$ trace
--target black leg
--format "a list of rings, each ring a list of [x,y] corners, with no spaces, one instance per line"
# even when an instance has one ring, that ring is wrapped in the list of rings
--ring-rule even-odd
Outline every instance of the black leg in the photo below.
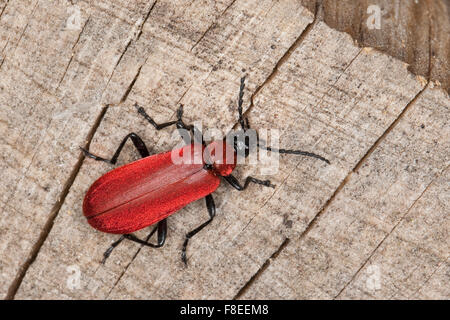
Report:
[[[135,235],[131,234],[125,234],[124,237],[129,240],[133,241],[140,244],[154,248],[158,248],[163,246],[164,245],[167,233],[167,223],[166,219],[162,220],[158,223],[158,224],[147,237],[146,240],[142,240],[136,237]],[[155,244],[148,242],[149,239],[157,229],[157,244]]]
[[[183,105],[180,105],[177,111],[177,121],[171,121],[161,124],[157,124],[145,111],[143,107],[139,107],[136,102],[135,106],[139,114],[143,116],[150,124],[154,126],[156,130],[160,130],[167,127],[172,125],[176,125],[176,126],[179,131],[181,136],[186,144],[191,144],[192,142],[190,135],[188,136],[181,130],[186,130],[190,132],[194,136],[194,140],[201,143],[205,143],[203,137],[201,133],[195,126],[191,125],[187,125],[183,122],[182,118],[183,112]]]
[[[150,124],[154,126],[156,130],[160,130],[169,126],[174,125],[178,123],[178,121],[172,121],[160,124],[157,124],[145,111],[143,107],[139,107],[137,103],[136,102],[135,106],[139,114],[143,116]],[[182,105],[181,105],[177,112],[177,116],[180,112],[181,114],[179,118],[180,119],[181,119],[182,111]]]
[[[183,246],[181,256],[182,261],[187,265],[186,249],[189,241],[193,236],[199,232],[210,223],[213,219],[215,215],[216,210],[214,201],[212,195],[210,194],[205,197],[206,203],[207,208],[210,219],[193,230],[187,233],[186,236]]]
[[[144,241],[131,234],[125,234],[121,236],[118,240],[111,244],[111,245],[104,253],[104,257],[101,264],[104,264],[116,246],[117,247],[125,238],[134,242],[155,248],[158,248],[164,245],[167,233],[167,223],[166,218],[158,223],[148,235]],[[157,244],[153,244],[148,242],[149,240],[156,231],[158,231],[157,236]]]
[[[123,234],[117,241],[113,242],[109,248],[104,252],[103,257],[104,255],[103,259],[101,263],[104,264],[105,264],[106,261],[115,247],[117,247],[125,238]]]
[[[234,188],[240,191],[242,191],[246,189],[249,184],[249,183],[253,183],[258,184],[269,187],[273,188],[276,186],[271,184],[270,180],[261,180],[254,178],[250,176],[246,178],[244,185],[242,186],[239,182],[234,176],[230,174],[230,175],[221,177],[223,178]]]
[[[204,145],[205,145],[205,142],[202,133],[193,125],[187,125],[183,124],[179,126],[177,124],[177,126],[180,132],[180,129],[183,129],[189,131],[193,136],[195,141]],[[190,135],[189,137],[185,137],[181,131],[180,134],[182,137],[186,145],[187,144],[192,144],[192,141]]]
[[[123,139],[118,148],[111,159],[109,160],[95,155],[91,153],[85,149],[81,147],[80,148],[84,153],[87,157],[91,158],[98,161],[103,161],[111,164],[115,164],[119,155],[123,148],[127,140],[130,138],[138,151],[143,158],[149,156],[149,152],[145,144],[141,138],[136,134],[134,133],[130,133]]]

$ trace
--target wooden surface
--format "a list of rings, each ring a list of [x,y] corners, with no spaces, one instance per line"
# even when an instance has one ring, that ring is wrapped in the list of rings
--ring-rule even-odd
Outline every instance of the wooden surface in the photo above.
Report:
[[[449,150],[448,41],[443,30],[449,27],[446,2],[420,2],[436,19],[421,20],[422,11],[412,5],[384,4],[385,30],[345,29],[345,25],[365,25],[366,1],[359,2],[359,11],[350,10],[350,1],[338,7],[331,1],[254,0],[250,1],[106,1],[89,3],[82,1],[0,1],[0,146],[1,150],[0,291],[2,298],[31,299],[215,298],[340,299],[386,298],[450,299],[449,231]],[[152,154],[167,150],[179,142],[171,129],[157,132],[137,114],[132,104],[139,103],[159,122],[174,118],[179,102],[184,104],[186,122],[200,121],[203,128],[229,129],[236,123],[236,99],[241,75],[247,74],[248,83],[244,98],[249,121],[254,128],[281,129],[280,146],[313,151],[329,158],[331,166],[310,158],[281,155],[279,171],[270,178],[277,187],[272,189],[254,185],[241,193],[224,184],[214,193],[218,211],[214,222],[192,240],[188,249],[189,268],[185,268],[179,256],[185,233],[207,220],[204,200],[193,203],[168,219],[169,233],[165,247],[155,250],[126,241],[117,248],[104,266],[100,264],[103,252],[117,237],[92,230],[82,215],[81,204],[88,185],[112,167],[83,157],[78,149],[80,145],[109,158],[121,140],[130,131],[143,136]],[[257,166],[243,166],[236,170],[236,176],[263,175]],[[131,145],[126,146],[118,164],[139,158]],[[410,28],[413,20],[428,24],[426,35],[423,27]],[[404,41],[404,47],[390,40],[395,37]],[[396,26],[392,17],[404,21]],[[385,52],[366,47],[367,43]],[[137,233],[145,237],[147,229]]]
[[[304,0],[300,1],[312,11],[318,10],[321,17],[330,27],[348,33],[357,41],[360,46],[373,47],[378,49],[409,64],[409,70],[414,73],[441,83],[444,89],[450,90],[450,67],[448,62],[450,58],[450,42],[447,37],[450,32],[450,0]],[[372,23],[375,21],[371,19],[379,7],[380,13],[380,25],[374,29]]]

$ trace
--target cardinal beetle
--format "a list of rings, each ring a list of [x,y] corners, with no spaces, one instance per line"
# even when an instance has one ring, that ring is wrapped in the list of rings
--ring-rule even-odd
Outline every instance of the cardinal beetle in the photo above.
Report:
[[[200,131],[192,125],[187,125],[182,121],[183,108],[182,104],[177,111],[177,120],[158,124],[140,107],[136,103],[137,112],[158,130],[174,125],[180,132],[184,130],[188,135],[182,134],[185,146],[165,153],[150,155],[144,141],[134,133],[127,134],[110,160],[97,156],[82,148],[85,156],[114,165],[126,141],[130,139],[143,158],[117,168],[107,173],[94,182],[85,195],[83,206],[83,212],[89,224],[96,229],[103,232],[122,235],[104,253],[103,264],[116,246],[125,239],[150,247],[157,248],[164,246],[167,232],[167,217],[194,201],[205,197],[209,219],[198,227],[186,234],[181,255],[182,261],[186,264],[186,250],[189,240],[214,220],[216,209],[212,194],[218,187],[222,178],[237,190],[244,191],[251,182],[268,187],[274,187],[269,180],[260,180],[250,176],[246,178],[243,185],[231,174],[236,166],[237,156],[247,157],[255,147],[282,154],[292,154],[313,157],[329,163],[327,159],[313,153],[297,150],[276,149],[266,146],[258,140],[252,143],[245,135],[250,129],[247,118],[243,116],[242,108],[245,83],[245,76],[241,80],[238,101],[238,108],[240,129],[234,133],[232,142],[228,139],[214,141],[206,145]],[[188,154],[188,157],[197,157],[200,149],[200,161],[192,161],[185,163],[173,163],[172,154],[183,155]],[[144,241],[131,233],[136,231],[157,224]],[[149,239],[157,230],[157,243],[150,243]],[[195,137],[191,143],[191,135]]]

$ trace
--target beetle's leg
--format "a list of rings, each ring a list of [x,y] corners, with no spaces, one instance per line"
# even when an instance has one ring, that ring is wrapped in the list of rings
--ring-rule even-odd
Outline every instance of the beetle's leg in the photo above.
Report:
[[[199,232],[210,223],[213,219],[215,215],[216,211],[215,204],[212,195],[210,194],[205,197],[207,209],[209,214],[209,220],[205,222],[193,230],[187,233],[186,236],[182,249],[181,258],[183,262],[187,265],[186,251],[189,240],[196,234]]]
[[[179,131],[181,136],[186,144],[191,144],[192,142],[191,136],[185,135],[180,129],[189,131],[194,136],[194,140],[198,142],[203,143],[203,137],[201,133],[195,126],[191,125],[187,125],[183,122],[182,118],[183,112],[183,104],[177,110],[177,120],[173,121],[165,122],[167,123],[158,124],[146,113],[143,107],[139,107],[136,102],[135,106],[139,114],[143,116],[150,124],[154,126],[156,130],[160,130],[167,127],[172,125],[176,125],[176,126]]]
[[[242,191],[246,189],[250,182],[253,183],[262,185],[273,188],[276,186],[271,184],[270,180],[260,180],[250,176],[247,177],[243,186],[239,183],[239,182],[234,176],[230,174],[230,175],[221,177],[223,178],[234,188],[240,191]]]
[[[124,237],[129,240],[133,241],[140,244],[154,248],[158,248],[163,246],[165,242],[167,233],[167,223],[166,219],[162,220],[158,223],[158,224],[147,237],[146,240],[142,240],[136,237],[135,235],[131,234],[125,234]],[[157,244],[149,243],[148,241],[153,234],[157,229]]]
[[[138,105],[136,102],[134,106],[135,106],[139,114],[143,116],[149,123],[155,127],[155,129],[159,131],[160,130],[166,127],[177,124],[178,121],[170,121],[165,123],[159,124],[156,123],[146,112],[143,107],[138,106]],[[182,108],[182,106],[179,107]]]
[[[113,242],[109,248],[104,252],[103,257],[104,255],[102,262],[100,263],[105,264],[106,261],[115,247],[117,247],[125,238],[125,236],[123,234],[117,241]]]
[[[193,125],[187,125],[183,122],[182,118],[183,114],[183,105],[180,105],[179,109],[177,111],[177,119],[176,126],[181,136],[185,143],[186,144],[192,144],[191,134],[187,135],[186,136],[186,131],[183,132],[182,130],[186,130],[190,132],[193,136],[194,137],[194,141],[204,144],[204,139],[202,133]]]
[[[86,156],[98,161],[103,161],[111,164],[115,164],[127,140],[130,138],[138,151],[143,158],[149,156],[149,152],[144,142],[138,135],[134,133],[130,133],[123,139],[118,148],[111,159],[109,160],[95,155],[91,153],[85,149],[81,147],[79,148],[84,152],[85,156]]]
[[[106,261],[115,247],[119,245],[119,244],[126,238],[122,235],[117,241],[113,242],[109,248],[105,251],[103,255],[104,257],[101,263],[104,264],[105,264]]]

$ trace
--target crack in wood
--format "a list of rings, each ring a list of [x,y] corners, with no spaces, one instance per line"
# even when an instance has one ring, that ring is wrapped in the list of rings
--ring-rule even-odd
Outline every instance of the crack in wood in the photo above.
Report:
[[[318,22],[322,5],[321,1],[316,2],[316,9],[314,15],[314,20],[306,26],[299,36],[278,61],[275,65],[272,71],[262,84],[258,86],[251,96],[250,101],[250,105],[244,113],[244,116],[248,114],[254,105],[254,98],[262,89],[265,86],[272,81],[278,73],[281,66],[290,58],[292,54],[301,44]],[[279,254],[287,245],[290,239],[286,238],[280,246],[262,265],[258,270],[238,292],[233,299],[234,300],[239,299],[248,289],[252,284],[267,268],[271,260],[275,259]],[[256,213],[249,221],[239,233],[242,233],[259,213]],[[277,187],[267,201],[260,207],[263,208],[279,189]],[[284,184],[290,175],[288,175],[280,185],[280,187]],[[233,128],[235,128],[239,123],[237,122]],[[299,162],[296,167],[298,166]]]
[[[136,252],[132,258],[122,271],[118,278],[113,285],[106,296],[105,300],[109,300],[108,299],[110,295],[113,291],[122,278],[125,274],[128,269],[136,258],[142,249],[143,249],[144,245],[140,245]],[[146,240],[148,241],[149,239],[147,238]]]
[[[353,173],[356,173],[370,155],[393,129],[398,123],[404,115],[418,99],[426,89],[429,85],[429,81],[413,98],[405,107],[399,115],[376,141],[350,172],[347,175],[342,181],[334,192],[317,214],[313,218],[299,237],[298,241],[299,240],[303,239],[313,228],[316,224],[318,220],[324,213],[331,203],[336,197],[338,193],[342,190],[349,180]],[[343,72],[336,81],[340,78],[355,60],[363,50],[362,48],[355,57],[351,61],[347,66]],[[262,273],[267,269],[262,267],[257,273]],[[244,286],[249,287],[251,284],[246,283]],[[253,276],[251,280],[253,282],[256,278],[256,274],[254,279]],[[290,173],[286,178],[283,183],[285,182],[290,175]],[[284,249],[284,245],[280,250],[280,252]],[[291,173],[295,171],[294,169]],[[259,274],[257,276],[259,278]],[[241,296],[242,294],[238,295]]]
[[[18,270],[17,274],[15,278],[8,289],[5,300],[13,300],[28,270],[35,260],[40,250],[51,231],[55,220],[76,177],[81,167],[85,156],[81,151],[74,168],[64,186],[62,191],[57,201],[54,205],[44,226],[40,233],[39,237],[33,246],[28,256],[28,257]],[[84,147],[88,149],[93,137],[103,118],[109,106],[104,106],[86,138],[87,143]]]
[[[152,5],[149,10],[147,14],[139,28],[139,32],[138,33],[135,41],[137,42],[142,34],[144,26],[146,23],[150,15],[158,1],[156,0]]]
[[[403,118],[406,113],[414,104],[428,87],[430,83],[431,82],[427,82],[427,83],[413,98],[406,106],[397,117],[391,124],[375,142],[369,149],[352,170],[353,172],[357,172],[359,170],[366,160],[386,137],[396,126],[401,119]]]
[[[71,49],[72,49],[72,51],[74,50],[79,41],[81,37],[81,36],[90,20],[91,16],[88,16],[88,19],[87,17],[86,21],[83,26],[79,33],[77,38]]]
[[[369,255],[367,259],[364,261],[360,267],[352,277],[349,282],[344,285],[344,286],[334,298],[335,299],[339,298],[339,297],[345,290],[356,278],[361,271],[365,267],[372,257],[378,250],[385,241],[396,229],[404,219],[408,215],[411,210],[422,197],[434,182],[439,179],[439,178],[450,166],[449,166],[444,169],[438,174],[436,176],[425,188],[419,196],[414,201],[411,205],[406,211],[404,215],[401,216],[399,220],[394,226],[383,238]]]
[[[145,63],[144,61],[144,64],[139,67],[135,76],[126,90],[119,103],[120,104],[126,101],[128,97],[128,96],[135,84],[140,74],[142,68]]]
[[[264,208],[264,207],[276,193],[286,182],[289,178],[296,170],[300,164],[301,162],[302,161],[298,161],[294,168],[285,178],[274,191],[267,201],[260,207],[260,209]],[[363,49],[361,49],[352,59],[337,78],[333,85],[330,87],[334,87],[334,86],[339,80],[360,54],[361,53]],[[241,233],[246,229],[253,219],[259,215],[261,211],[259,209],[257,214],[253,216],[243,229],[242,229],[240,233]],[[321,99],[317,105],[317,107],[321,105],[324,99],[327,94],[323,94]],[[341,184],[335,191],[339,189],[340,191]]]
[[[5,44],[2,49],[1,53],[3,56],[4,51],[9,43],[9,41],[10,37],[8,35],[8,38]],[[5,61],[6,57],[2,57],[4,58],[1,58],[0,65],[0,70],[2,66],[4,61]],[[5,6],[0,14],[0,19],[3,14],[4,10],[5,10],[7,5],[9,1],[9,0],[8,1],[5,5]]]
[[[414,291],[415,292],[410,295],[409,295],[408,299],[414,299],[414,296],[428,283],[435,274],[441,267],[442,266],[448,262],[449,256],[444,260],[446,261],[441,261],[426,280],[424,281],[422,285],[418,287],[418,289]]]
[[[138,29],[138,33],[134,41],[132,37],[131,36],[121,54],[112,71],[105,87],[106,88],[107,88],[110,82],[110,81],[115,73],[116,69],[122,60],[125,54],[132,43],[136,43],[139,39],[142,33],[143,28],[157,2],[156,0],[150,8],[143,21],[139,26]],[[139,74],[142,67],[145,63],[146,61],[138,68],[138,73],[133,80],[131,84],[131,88],[133,86],[135,82],[137,77]],[[126,98],[131,90],[130,86],[126,92],[125,98],[122,99],[121,102],[125,101]]]
[[[217,26],[216,23],[212,23],[207,29],[200,37],[191,48],[190,51],[194,51],[193,50],[200,42],[205,36],[208,32]]]
[[[17,49],[19,45],[21,40],[25,33],[29,25],[30,21],[33,17],[38,6],[39,2],[38,0],[31,13],[29,19],[28,17],[27,23],[24,28],[18,39],[16,47],[14,49],[12,56],[14,56]],[[0,70],[3,64],[6,59],[6,57],[4,57],[0,64]]]
[[[311,31],[318,21],[318,16],[317,11],[319,6],[316,11],[314,20],[306,26],[306,27],[299,36],[283,55],[278,61],[274,67],[269,75],[260,86],[259,85],[252,94],[250,98],[250,104],[243,114],[245,117],[249,113],[254,106],[254,99],[258,93],[262,90],[262,88],[271,82],[275,78],[279,71],[279,69],[290,57],[295,50],[300,46],[303,41]],[[236,128],[239,123],[237,121],[233,128]]]
[[[429,1],[426,2],[427,8],[427,13],[429,22],[428,31],[428,53],[429,57],[428,66],[428,81],[432,80],[431,79],[432,69],[432,22],[430,10],[430,5]]]
[[[56,92],[58,90],[65,77],[66,74],[71,64],[75,54],[74,51],[74,50],[80,39],[82,33],[84,32],[85,28],[90,20],[91,16],[89,16],[86,21],[79,33],[77,38],[73,46],[72,47],[72,54],[67,65],[66,66],[62,76],[56,88]]]
[[[60,196],[54,205],[44,226],[40,233],[39,237],[33,246],[28,257],[18,270],[17,274],[8,289],[5,299],[8,300],[13,300],[26,274],[38,255],[40,250],[51,231],[55,220],[56,219],[68,193],[80,170],[85,157],[83,153],[80,153],[79,157],[69,177],[64,186]],[[106,113],[109,105],[103,106],[103,108],[87,136],[85,148],[88,149],[94,135]],[[141,66],[133,80],[128,87],[127,90],[121,100],[121,102],[125,101],[128,96],[140,73],[142,66]],[[78,42],[82,33],[88,22],[90,17],[89,17],[82,29],[75,43],[72,47],[72,51]],[[112,73],[108,83],[121,59],[130,43],[130,41],[121,56]],[[73,58],[73,54],[58,85],[58,88]],[[148,12],[146,19],[148,17],[156,2],[156,0]],[[28,22],[22,33],[21,38],[25,32],[28,25]],[[146,18],[144,22],[140,27],[143,28]],[[32,13],[36,10],[37,4],[36,5]]]
[[[212,23],[207,29],[200,37],[191,48],[190,51],[194,51],[192,50],[197,46],[210,30],[214,29],[217,25],[216,21],[218,20],[224,15],[227,11],[236,1],[237,0],[233,0],[224,10],[221,14],[217,17],[215,22]]]
[[[2,7],[2,11],[0,13],[0,18],[1,18],[9,2],[9,0],[7,0],[3,8]]]

